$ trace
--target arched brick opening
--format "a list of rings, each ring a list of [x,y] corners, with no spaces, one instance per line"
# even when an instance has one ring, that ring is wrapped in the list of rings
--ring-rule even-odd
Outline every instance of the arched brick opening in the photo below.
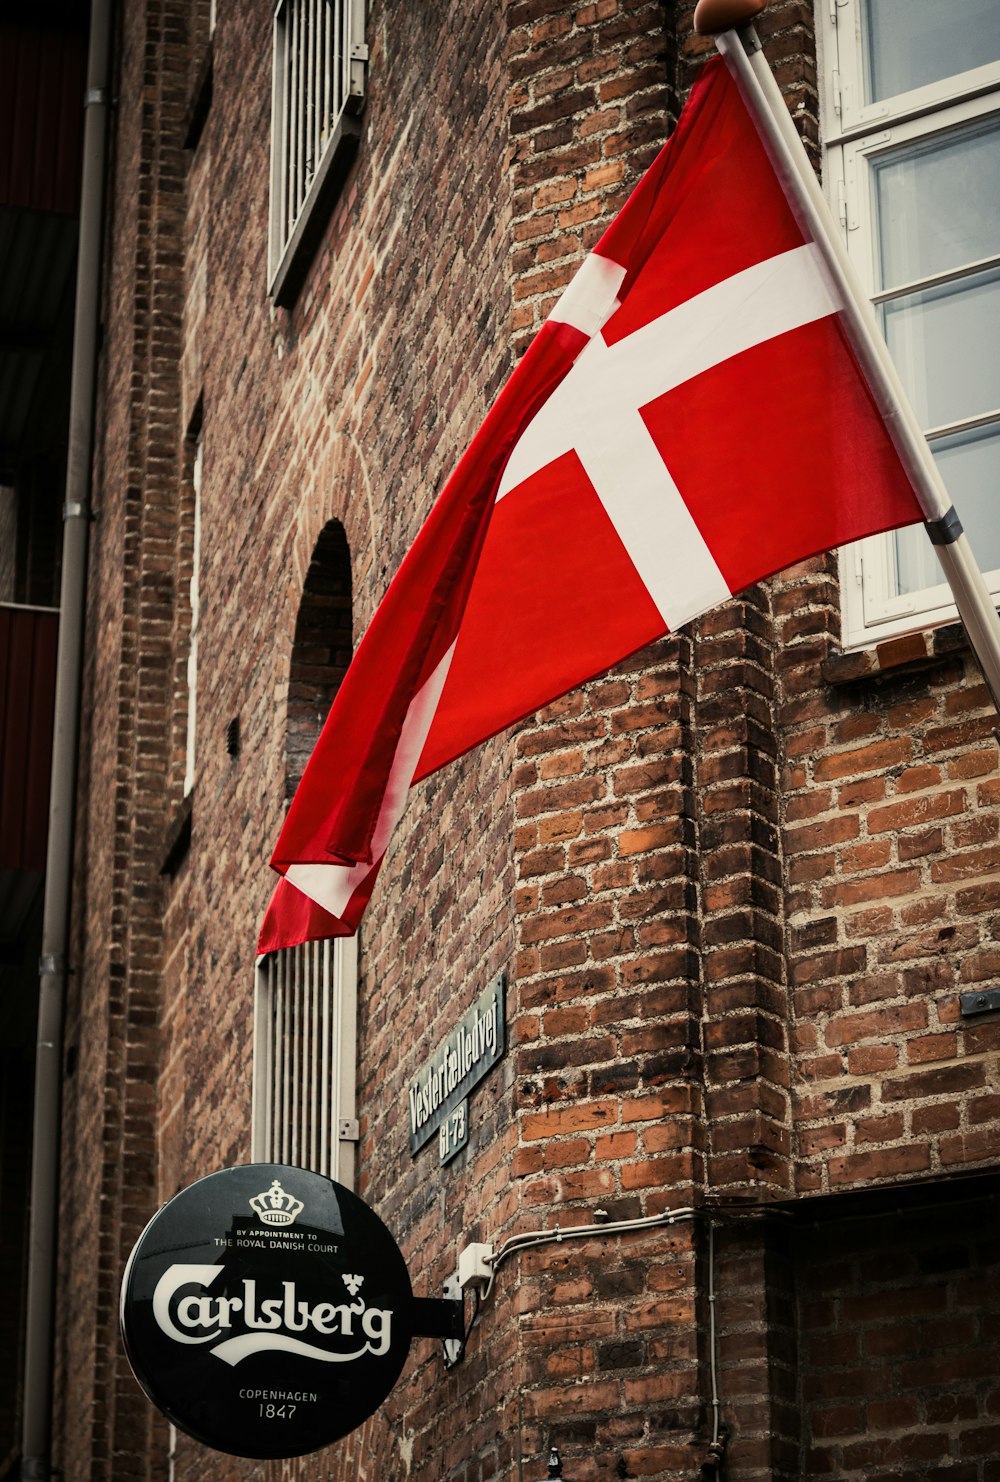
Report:
[[[314,547],[298,611],[290,667],[286,733],[285,772],[286,798],[290,799],[295,792],[331,704],[344,675],[352,653],[352,593],[350,552],[343,524],[331,519],[324,527]]]

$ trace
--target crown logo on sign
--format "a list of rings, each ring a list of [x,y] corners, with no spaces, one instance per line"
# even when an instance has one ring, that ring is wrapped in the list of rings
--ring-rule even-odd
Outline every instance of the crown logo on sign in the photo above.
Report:
[[[280,1182],[276,1178],[270,1189],[250,1198],[248,1202],[263,1223],[273,1226],[289,1226],[304,1209],[304,1203],[282,1189]]]

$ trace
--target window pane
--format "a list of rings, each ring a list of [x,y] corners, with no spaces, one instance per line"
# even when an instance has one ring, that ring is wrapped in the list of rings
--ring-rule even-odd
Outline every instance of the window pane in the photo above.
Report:
[[[918,417],[925,429],[1000,410],[1000,271],[996,269],[882,304],[882,330]]]
[[[928,142],[889,153],[873,164],[874,205],[878,236],[877,261],[882,289],[954,269],[1000,252],[1000,120],[995,117],[975,125],[943,134]]]
[[[1000,498],[1000,427],[996,424],[935,442],[934,453],[943,478],[960,516],[979,564],[984,571],[1000,569],[1000,522],[997,518],[997,509]]]
[[[904,595],[922,590],[936,585],[944,580],[942,571],[934,552],[934,548],[922,526],[918,525],[896,531],[894,537],[896,560],[896,595]]]
[[[960,517],[979,565],[984,572],[1000,569],[1000,522],[996,514],[1000,491],[1000,427],[994,425],[937,441],[934,445],[935,458]],[[895,532],[898,594],[914,592],[941,582],[944,577],[923,527],[918,526]]]
[[[865,0],[863,23],[866,103],[887,98],[1000,59],[1000,4],[995,0]]]

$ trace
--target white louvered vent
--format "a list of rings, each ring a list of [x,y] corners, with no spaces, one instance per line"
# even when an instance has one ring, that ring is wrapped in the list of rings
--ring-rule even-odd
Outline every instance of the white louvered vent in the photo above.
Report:
[[[351,1187],[354,1183],[356,1015],[356,941],[352,938],[282,950],[263,957],[257,967],[254,1014],[252,1161],[285,1163],[319,1172]]]
[[[274,14],[269,289],[280,303],[283,286],[298,252],[308,245],[308,225],[338,160],[360,132],[356,117],[364,99],[367,53],[364,43],[364,0],[279,0]]]

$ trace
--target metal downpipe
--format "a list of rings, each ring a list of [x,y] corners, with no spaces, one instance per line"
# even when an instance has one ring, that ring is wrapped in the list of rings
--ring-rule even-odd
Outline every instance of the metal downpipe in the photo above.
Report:
[[[42,933],[36,1051],[26,1310],[26,1345],[20,1476],[24,1479],[50,1478],[56,1227],[57,1218],[63,1037],[83,646],[99,304],[108,106],[111,0],[92,0],[84,113],[83,160],[71,384],[53,748]]]

